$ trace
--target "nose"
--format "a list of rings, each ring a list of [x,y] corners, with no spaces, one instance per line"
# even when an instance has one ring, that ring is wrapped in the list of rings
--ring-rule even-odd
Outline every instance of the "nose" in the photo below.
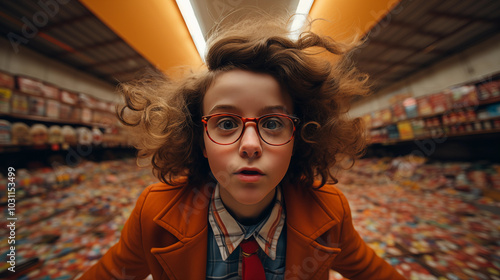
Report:
[[[240,140],[240,147],[239,151],[241,157],[246,158],[256,158],[260,157],[262,153],[262,149],[261,140],[258,133],[256,123],[247,123],[244,131],[242,136]]]

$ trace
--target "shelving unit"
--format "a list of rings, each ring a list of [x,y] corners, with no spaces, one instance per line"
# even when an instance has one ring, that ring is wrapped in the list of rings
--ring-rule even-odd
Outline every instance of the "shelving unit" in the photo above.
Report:
[[[497,134],[500,130],[500,87],[499,74],[497,73],[483,80],[452,87],[439,93],[415,98],[409,97],[395,103],[388,108],[362,116],[369,128],[370,140],[372,144],[378,144],[393,145],[404,142],[437,138],[448,138],[489,134]],[[485,88],[484,84],[491,85]]]

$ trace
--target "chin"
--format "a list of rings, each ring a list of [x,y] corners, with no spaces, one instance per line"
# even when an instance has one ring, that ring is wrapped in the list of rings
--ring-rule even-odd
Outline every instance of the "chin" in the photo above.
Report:
[[[241,192],[236,199],[237,202],[241,204],[251,206],[251,205],[255,205],[259,203],[265,199],[266,195],[264,194],[257,194],[255,193]]]
[[[262,201],[265,198],[262,196],[258,196],[260,197],[242,197],[236,200],[240,203],[240,204],[250,206],[255,205]]]

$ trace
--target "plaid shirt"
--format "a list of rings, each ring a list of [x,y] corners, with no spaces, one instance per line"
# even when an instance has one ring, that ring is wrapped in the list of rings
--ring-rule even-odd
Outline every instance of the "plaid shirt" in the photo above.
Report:
[[[276,198],[274,202],[274,206],[268,216],[255,225],[249,226],[245,226],[236,221],[225,208],[220,197],[220,187],[218,184],[212,195],[209,210],[209,220],[210,226],[208,236],[207,279],[240,279],[241,271],[241,250],[239,244],[244,240],[253,236],[262,250],[259,250],[258,254],[263,264],[266,274],[266,279],[283,279],[285,267],[286,235],[284,230],[285,220],[285,214],[280,186],[277,189]]]

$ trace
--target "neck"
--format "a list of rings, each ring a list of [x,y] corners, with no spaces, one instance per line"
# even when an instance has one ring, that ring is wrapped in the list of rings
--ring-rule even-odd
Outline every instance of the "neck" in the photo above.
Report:
[[[271,207],[276,193],[276,188],[272,191],[262,200],[258,203],[253,205],[247,205],[239,203],[233,199],[228,192],[223,189],[225,188],[220,188],[220,193],[221,199],[226,209],[236,220],[242,224],[246,225],[250,225],[254,224],[262,219],[268,212],[267,210]]]

